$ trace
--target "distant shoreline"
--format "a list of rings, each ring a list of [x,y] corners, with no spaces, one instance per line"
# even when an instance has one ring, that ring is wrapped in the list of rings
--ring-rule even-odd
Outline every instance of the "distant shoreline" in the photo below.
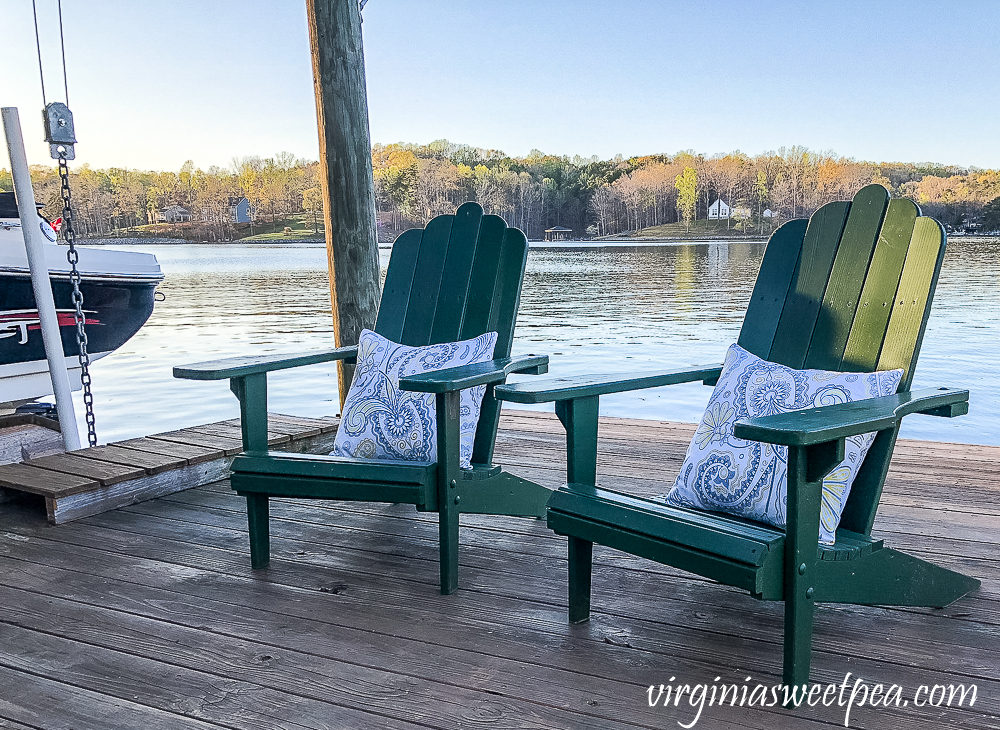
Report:
[[[221,245],[277,244],[294,243],[305,243],[324,244],[324,239],[310,238],[306,239],[300,238],[293,238],[274,240],[267,240],[239,239],[228,241],[203,241],[175,238],[153,237],[146,238],[138,237],[124,237],[120,238],[77,238],[78,243],[87,246],[110,245]]]
[[[532,248],[585,248],[657,245],[708,244],[719,243],[762,243],[768,240],[768,236],[707,237],[703,236],[683,237],[636,237],[611,236],[591,239],[556,241],[532,240],[528,244]],[[231,241],[196,241],[184,239],[156,237],[145,238],[135,237],[111,238],[77,239],[80,244],[86,246],[178,245],[208,245],[219,246],[244,245],[325,244],[324,239],[308,238],[298,238],[262,240],[238,239]],[[953,240],[986,241],[1000,241],[1000,234],[948,234],[948,238]],[[379,242],[378,247],[382,249],[391,249],[392,242]]]

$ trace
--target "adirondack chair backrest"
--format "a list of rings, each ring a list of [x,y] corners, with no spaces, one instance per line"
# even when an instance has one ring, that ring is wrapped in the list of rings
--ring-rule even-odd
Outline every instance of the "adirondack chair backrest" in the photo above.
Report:
[[[901,368],[905,371],[898,391],[909,390],[944,255],[946,236],[939,222],[921,215],[917,206],[908,200],[890,200],[887,190],[879,185],[869,185],[858,192],[852,202],[833,202],[822,207],[808,220],[792,220],[778,229],[769,240],[739,338],[739,344],[759,357],[791,367],[860,372]],[[870,534],[897,432],[896,428],[879,433],[854,484],[840,526],[859,533]]]
[[[524,234],[516,228],[508,228],[501,217],[483,214],[481,206],[470,202],[462,205],[455,214],[435,217],[424,229],[411,229],[400,235],[393,245],[374,331],[391,340],[413,347],[467,339],[492,331],[498,332],[495,358],[509,357],[527,257],[528,246]],[[483,403],[472,459],[473,464],[490,463],[501,407],[489,389]]]

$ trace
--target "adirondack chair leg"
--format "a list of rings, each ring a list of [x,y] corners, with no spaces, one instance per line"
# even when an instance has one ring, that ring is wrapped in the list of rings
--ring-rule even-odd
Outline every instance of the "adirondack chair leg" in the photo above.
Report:
[[[815,600],[817,546],[823,477],[844,458],[844,439],[808,446],[788,446],[787,479],[787,520],[784,568],[785,572],[784,589],[784,656],[783,681],[786,686],[792,687],[807,684],[809,679]]]
[[[230,378],[230,389],[237,397],[240,404],[242,441],[244,451],[266,450],[268,441],[267,406],[267,376],[265,372],[252,375]]]
[[[251,559],[251,568],[256,569],[267,567],[270,559],[269,548],[269,511],[268,494],[247,494],[247,511]]]
[[[787,687],[801,686],[808,683],[810,670],[815,601],[803,595],[786,596],[784,618],[785,625],[784,634],[784,657],[783,682]]]
[[[980,586],[979,580],[956,572],[890,548],[883,548],[850,563],[824,565],[823,590],[816,598],[822,601],[868,605],[915,606],[942,608],[959,599]]]
[[[555,405],[556,414],[567,432],[567,482],[594,486],[596,482],[597,441],[598,431],[599,396],[588,396],[579,398],[557,401]]]
[[[458,587],[458,544],[459,522],[459,509],[453,504],[446,504],[441,507],[439,515],[440,571],[441,594],[446,595],[454,593]]]
[[[551,489],[501,470],[498,474],[479,480],[460,479],[458,485],[462,513],[499,515],[542,518],[546,516],[547,501],[552,493]]]
[[[438,498],[440,566],[440,591],[447,596],[458,589],[458,560],[459,522],[461,498],[458,492],[459,467],[460,391],[436,394],[438,437]]]
[[[592,573],[592,554],[593,542],[572,536],[568,537],[568,553],[569,623],[582,623],[588,621],[590,617],[591,587]]]

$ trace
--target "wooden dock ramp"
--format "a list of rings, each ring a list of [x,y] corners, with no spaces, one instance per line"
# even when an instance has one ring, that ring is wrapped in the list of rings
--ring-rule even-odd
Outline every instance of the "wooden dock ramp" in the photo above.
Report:
[[[92,448],[29,459],[24,462],[0,465],[0,488],[44,496],[49,522],[59,524],[227,478],[232,457],[242,450],[239,419],[232,419]],[[309,418],[269,414],[269,444],[293,452],[327,453],[331,450],[339,418]]]

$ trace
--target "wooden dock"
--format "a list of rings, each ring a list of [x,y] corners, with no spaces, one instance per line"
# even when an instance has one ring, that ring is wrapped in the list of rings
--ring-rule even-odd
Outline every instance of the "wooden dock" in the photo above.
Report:
[[[458,593],[439,595],[436,516],[415,513],[411,506],[280,501],[272,502],[272,564],[262,572],[249,570],[243,502],[221,481],[55,527],[31,500],[0,505],[0,728],[107,729],[326,728],[464,728],[600,730],[689,726],[698,714],[686,695],[679,705],[648,707],[649,685],[775,684],[780,682],[782,606],[621,553],[595,548],[594,615],[587,625],[566,624],[565,542],[534,519],[463,516]],[[1000,448],[910,441],[898,446],[875,531],[888,543],[982,579],[981,589],[944,610],[824,605],[817,607],[812,680],[840,685],[848,672],[869,684],[900,685],[907,705],[851,708],[850,728],[1000,729],[1000,552],[995,541],[1000,518]],[[603,484],[649,495],[664,492],[679,466],[694,426],[603,418],[599,476]],[[553,486],[564,478],[562,429],[552,415],[508,410],[502,419],[497,458],[517,472]],[[844,727],[846,707],[733,707],[705,706],[694,728],[747,729]],[[916,706],[912,700],[919,686],[960,684],[978,689],[974,706]]]
[[[28,459],[20,463],[0,464],[0,488],[44,497],[49,522],[59,524],[227,478],[232,457],[241,451],[240,419],[231,420],[167,432],[108,445]],[[330,452],[339,418],[317,419],[269,414],[269,446],[292,452]]]

